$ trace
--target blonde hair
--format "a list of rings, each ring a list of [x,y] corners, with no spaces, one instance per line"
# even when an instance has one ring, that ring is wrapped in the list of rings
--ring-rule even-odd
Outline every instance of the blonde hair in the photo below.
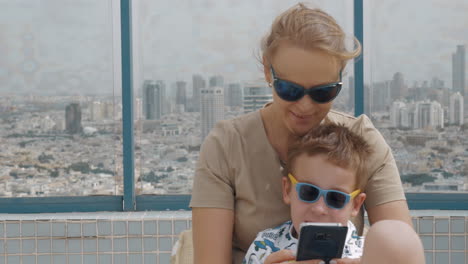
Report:
[[[331,55],[337,59],[340,64],[340,69],[343,70],[348,60],[357,57],[361,51],[361,46],[358,40],[353,36],[352,38],[354,45],[353,50],[348,51],[345,44],[346,35],[342,29],[332,17],[323,11],[317,8],[309,8],[303,3],[298,3],[278,16],[272,24],[270,32],[262,39],[261,46],[261,54],[264,61],[271,62],[271,58],[274,54],[280,43],[286,41],[305,49],[319,49]]]
[[[304,136],[296,142],[290,146],[288,150],[287,171],[293,173],[295,162],[300,155],[305,154],[310,157],[318,155],[325,155],[328,161],[342,168],[355,170],[356,187],[362,190],[364,189],[364,182],[361,181],[361,178],[367,178],[365,173],[368,173],[365,168],[365,164],[368,157],[372,152],[370,147],[362,137],[352,132],[344,125],[331,123],[318,126],[310,131]]]

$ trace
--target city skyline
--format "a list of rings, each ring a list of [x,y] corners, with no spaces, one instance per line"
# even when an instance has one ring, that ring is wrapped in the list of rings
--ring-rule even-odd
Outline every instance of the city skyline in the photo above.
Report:
[[[0,196],[100,195],[114,195],[122,191],[122,178],[121,119],[116,116],[108,115],[107,97],[86,98],[81,104],[72,103],[76,97],[44,97],[29,98],[19,97],[12,109],[3,112],[0,124],[0,133],[6,145],[0,167],[0,186],[4,186]],[[403,126],[394,124],[395,119],[390,112],[390,118],[375,117],[372,122],[379,130],[392,148],[406,190],[411,192],[452,191],[466,192],[468,185],[467,179],[468,167],[464,165],[468,159],[466,135],[468,129],[462,124],[450,124],[446,127],[437,120],[437,115],[442,116],[440,103],[436,102],[419,101],[414,107],[410,105],[403,112],[407,113]],[[190,192],[190,184],[204,133],[216,120],[216,111],[210,108],[221,107],[224,96],[218,86],[201,89],[202,112],[171,112],[162,116],[160,120],[144,120],[137,118],[135,125],[135,181],[140,194],[173,194]],[[246,110],[241,108],[228,112],[226,108],[220,112],[228,119],[243,114]],[[252,85],[250,98],[244,98],[244,104],[249,105],[254,96],[264,93],[261,88]],[[460,103],[453,104],[461,113],[461,95],[455,92],[455,96]],[[203,113],[211,115],[204,122]],[[256,99],[265,100],[264,95]],[[136,98],[140,101],[147,101],[143,98]],[[416,121],[411,125],[412,117]],[[9,98],[1,98],[8,102]]]

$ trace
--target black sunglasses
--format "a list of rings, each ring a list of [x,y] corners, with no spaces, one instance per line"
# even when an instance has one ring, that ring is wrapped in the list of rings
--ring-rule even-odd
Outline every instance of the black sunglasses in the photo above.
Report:
[[[320,104],[327,103],[333,100],[338,95],[340,91],[342,86],[341,77],[341,71],[340,74],[340,81],[322,85],[311,87],[307,89],[302,86],[295,83],[278,78],[272,66],[271,65],[271,69],[273,77],[273,85],[278,96],[282,99],[288,101],[296,101],[300,99],[305,95],[308,94],[313,101]]]

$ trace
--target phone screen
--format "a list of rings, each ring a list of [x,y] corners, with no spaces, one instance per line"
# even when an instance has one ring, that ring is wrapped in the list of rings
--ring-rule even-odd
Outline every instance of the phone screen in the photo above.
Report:
[[[317,225],[308,223],[301,225],[296,260],[298,261],[314,259],[321,259],[327,261],[336,258],[341,258],[346,238],[348,228],[345,226]]]

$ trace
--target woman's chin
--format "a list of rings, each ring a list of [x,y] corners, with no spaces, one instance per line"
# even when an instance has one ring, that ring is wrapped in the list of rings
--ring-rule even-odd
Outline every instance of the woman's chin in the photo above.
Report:
[[[310,124],[310,123],[306,125],[303,125],[293,124],[289,126],[289,130],[293,135],[298,136],[303,136],[316,126]]]

